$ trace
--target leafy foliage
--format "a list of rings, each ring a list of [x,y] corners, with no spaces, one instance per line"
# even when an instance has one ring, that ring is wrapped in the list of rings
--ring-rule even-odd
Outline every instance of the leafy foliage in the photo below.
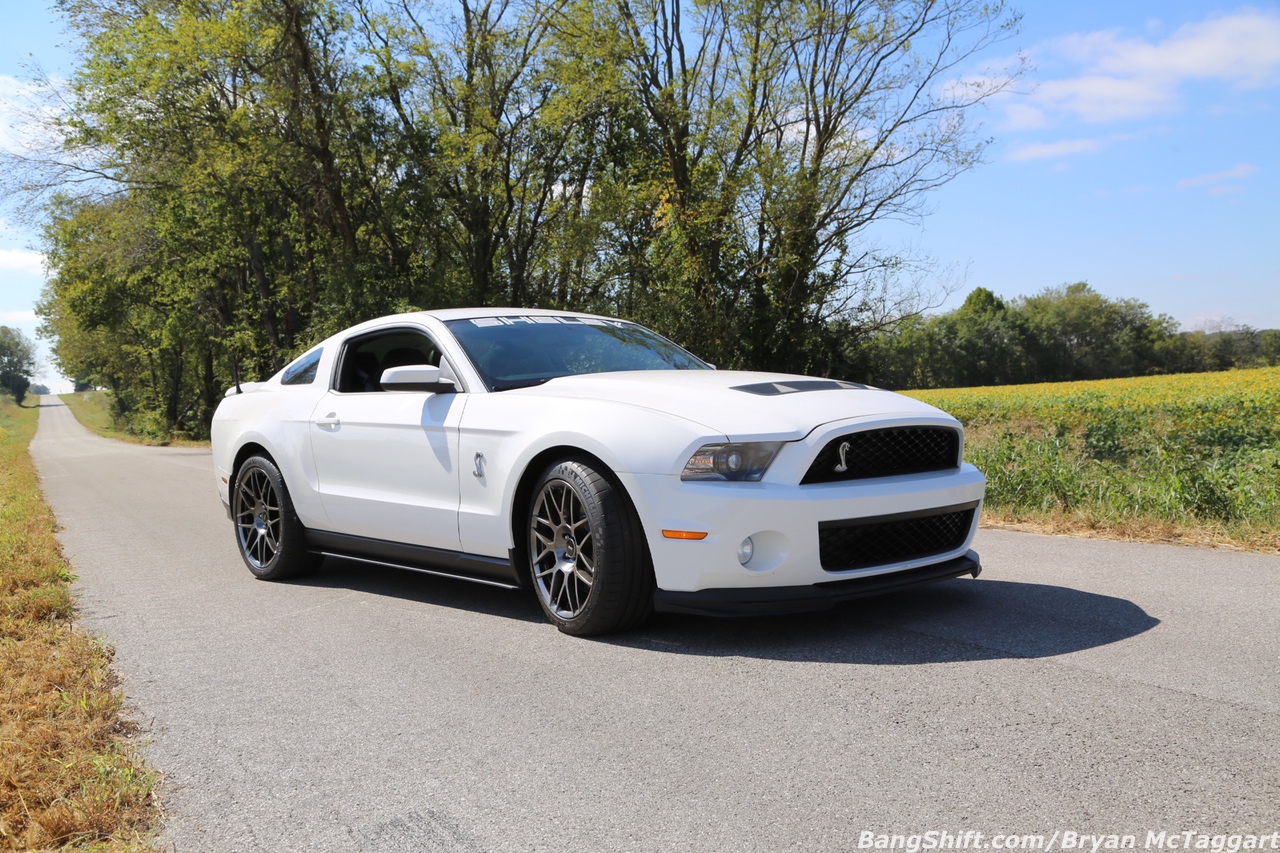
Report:
[[[10,393],[18,404],[22,403],[30,386],[35,367],[35,344],[19,330],[0,325],[0,390]]]
[[[1248,328],[1225,330],[1209,335],[1203,332],[1180,333],[1171,317],[1152,314],[1148,306],[1138,300],[1109,300],[1082,281],[1007,302],[984,288],[975,289],[958,311],[932,317],[913,317],[871,341],[862,354],[872,381],[890,388],[964,387],[1039,382],[1071,381],[1244,368],[1280,364],[1280,331],[1257,332]]]
[[[849,373],[851,344],[927,306],[929,298],[899,278],[913,260],[880,251],[864,237],[876,219],[919,215],[924,194],[976,164],[986,143],[965,120],[968,109],[1007,87],[1021,66],[970,77],[972,56],[1009,35],[1019,20],[999,3],[833,0],[469,0],[435,4],[404,0],[60,0],[59,7],[85,47],[59,126],[64,152],[15,164],[8,188],[48,202],[45,247],[53,274],[39,310],[63,371],[112,390],[121,417],[141,432],[203,431],[221,390],[234,379],[266,376],[313,342],[356,321],[401,310],[468,304],[582,308],[632,317],[724,366]]]

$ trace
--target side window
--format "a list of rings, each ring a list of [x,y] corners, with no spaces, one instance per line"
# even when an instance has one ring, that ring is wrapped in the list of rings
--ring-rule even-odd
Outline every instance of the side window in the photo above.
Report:
[[[381,392],[380,380],[383,371],[392,367],[421,364],[441,366],[441,355],[433,341],[422,333],[402,329],[377,333],[349,341],[345,347],[337,384],[335,390],[346,393]]]
[[[302,357],[287,368],[282,375],[281,383],[285,385],[303,385],[310,384],[315,381],[319,362],[323,352],[323,348],[318,348]]]

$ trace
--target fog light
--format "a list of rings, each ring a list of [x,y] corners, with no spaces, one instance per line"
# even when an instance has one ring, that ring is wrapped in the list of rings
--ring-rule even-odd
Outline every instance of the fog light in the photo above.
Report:
[[[751,537],[747,537],[740,545],[737,552],[737,556],[740,563],[745,566],[751,559],[754,551],[754,544]]]

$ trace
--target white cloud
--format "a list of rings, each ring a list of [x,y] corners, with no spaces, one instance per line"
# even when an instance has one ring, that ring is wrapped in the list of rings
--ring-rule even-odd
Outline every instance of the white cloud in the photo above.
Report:
[[[27,273],[43,277],[44,273],[44,255],[39,252],[23,249],[0,249],[0,271],[10,271]]]
[[[1194,82],[1209,82],[1237,88],[1271,87],[1280,82],[1280,11],[1244,10],[1180,27],[1163,39],[1153,36],[1127,36],[1115,30],[1070,35],[1043,43],[1029,51],[1036,64],[1062,70],[1024,97],[1006,99],[1006,125],[1021,130],[1047,124],[1053,119],[1076,119],[1091,123],[1117,122],[1177,111],[1181,107],[1183,87]]]
[[[1220,172],[1182,179],[1177,182],[1178,187],[1191,187],[1207,185],[1220,185],[1225,182],[1244,178],[1257,172],[1257,168],[1251,164],[1240,164],[1232,168]]]
[[[1275,82],[1280,65],[1280,14],[1249,10],[1181,27],[1164,41],[1153,43],[1138,39],[1120,39],[1113,33],[1098,33],[1083,38],[1075,37],[1076,56],[1097,72],[1116,76],[1179,82],[1195,79],[1216,79],[1247,86],[1260,86]],[[1070,52],[1072,45],[1069,38],[1066,47]]]
[[[1011,130],[1032,130],[1047,127],[1049,122],[1043,110],[1026,103],[1008,103],[1005,107],[1005,115],[1004,128]]]
[[[33,310],[25,311],[0,311],[0,322],[5,323],[35,324],[37,321],[37,316]]]
[[[1047,81],[1039,87],[1032,97],[1038,108],[1045,114],[1068,113],[1089,123],[1103,123],[1150,115],[1169,110],[1176,100],[1176,93],[1159,82],[1145,79],[1121,78],[1099,75],[1086,75],[1070,79]]]
[[[1024,161],[1040,159],[1057,158],[1078,154],[1094,153],[1102,149],[1103,144],[1100,140],[1092,139],[1077,139],[1046,143],[1036,143],[1023,145],[1015,148],[1008,153],[1007,159],[1013,161]]]

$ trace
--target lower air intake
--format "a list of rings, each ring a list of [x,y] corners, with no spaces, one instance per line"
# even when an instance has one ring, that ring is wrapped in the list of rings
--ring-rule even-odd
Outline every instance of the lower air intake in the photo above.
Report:
[[[820,561],[825,571],[840,572],[910,561],[948,553],[963,546],[971,528],[977,507],[975,503],[895,515],[823,522],[819,524]]]

